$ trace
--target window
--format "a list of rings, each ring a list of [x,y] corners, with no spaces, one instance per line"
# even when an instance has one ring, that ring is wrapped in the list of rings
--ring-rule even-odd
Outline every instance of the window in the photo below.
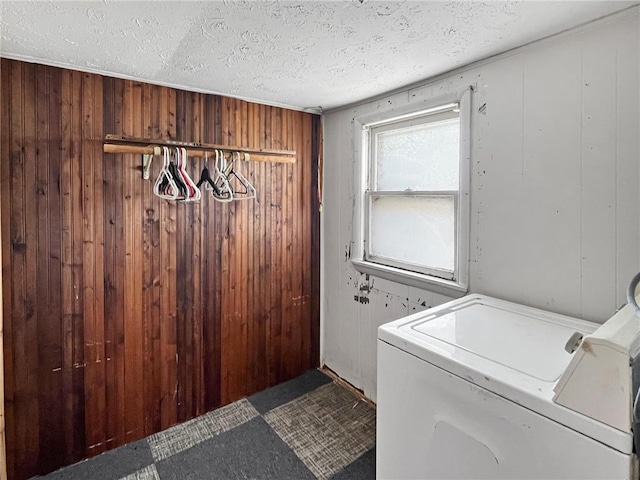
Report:
[[[362,236],[363,262],[353,262],[371,268],[402,275],[408,275],[428,283],[439,283],[454,287],[456,291],[465,291],[467,282],[468,235],[468,135],[466,105],[457,102],[419,112],[363,123],[365,172],[364,192],[361,202],[363,231]]]

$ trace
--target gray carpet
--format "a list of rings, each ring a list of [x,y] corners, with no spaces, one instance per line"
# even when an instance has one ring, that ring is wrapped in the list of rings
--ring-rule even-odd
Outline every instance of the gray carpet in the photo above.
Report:
[[[299,377],[146,438],[54,472],[38,479],[73,480],[194,480],[217,479],[313,479],[362,480],[375,478],[375,410],[317,370],[310,370]]]

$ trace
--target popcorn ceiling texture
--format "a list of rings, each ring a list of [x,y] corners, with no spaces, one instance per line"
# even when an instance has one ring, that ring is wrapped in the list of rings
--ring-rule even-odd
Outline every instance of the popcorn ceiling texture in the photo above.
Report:
[[[335,1],[188,1],[184,2],[152,1],[1,1],[1,56],[139,79],[144,81],[233,96],[302,109],[333,108],[410,84],[625,8],[637,2],[594,1],[588,2],[532,2],[514,1],[462,2],[349,0]]]

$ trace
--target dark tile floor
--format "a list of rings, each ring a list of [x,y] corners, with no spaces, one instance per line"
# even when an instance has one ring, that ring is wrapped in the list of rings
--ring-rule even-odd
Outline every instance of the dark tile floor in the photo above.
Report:
[[[64,480],[189,480],[220,479],[309,479],[362,480],[375,478],[375,410],[317,370],[310,370],[299,377],[146,438],[57,471],[39,479]]]

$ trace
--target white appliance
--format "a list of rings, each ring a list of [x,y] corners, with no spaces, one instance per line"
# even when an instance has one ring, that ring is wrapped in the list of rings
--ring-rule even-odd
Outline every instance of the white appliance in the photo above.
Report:
[[[377,477],[381,479],[622,479],[637,478],[637,461],[633,452],[631,367],[628,359],[637,357],[640,321],[629,304],[603,325],[596,324],[511,303],[481,295],[471,295],[381,326],[378,331]]]

